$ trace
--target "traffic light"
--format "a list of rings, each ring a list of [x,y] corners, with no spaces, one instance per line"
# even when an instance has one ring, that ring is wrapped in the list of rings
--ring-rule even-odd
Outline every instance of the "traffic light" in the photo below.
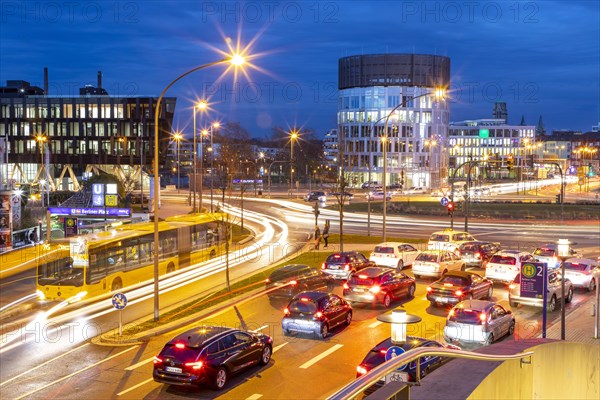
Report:
[[[514,164],[513,163],[513,159],[511,158],[510,157],[507,161],[507,170],[510,171],[512,170]]]
[[[446,206],[448,213],[448,215],[452,215],[455,209],[455,205],[454,202],[449,202]]]
[[[529,168],[533,168],[534,166],[534,160],[535,162],[534,156],[532,153],[531,155],[527,155],[527,164]]]
[[[561,194],[557,194],[556,197],[556,202],[557,204],[561,204],[562,202],[562,198]]]

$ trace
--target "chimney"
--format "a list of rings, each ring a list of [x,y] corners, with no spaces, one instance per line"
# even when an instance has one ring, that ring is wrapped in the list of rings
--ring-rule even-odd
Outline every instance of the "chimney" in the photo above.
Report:
[[[97,76],[97,87],[98,89],[102,88],[102,71],[98,71]]]
[[[48,75],[48,68],[46,67],[44,67],[44,95],[48,95],[49,88]]]

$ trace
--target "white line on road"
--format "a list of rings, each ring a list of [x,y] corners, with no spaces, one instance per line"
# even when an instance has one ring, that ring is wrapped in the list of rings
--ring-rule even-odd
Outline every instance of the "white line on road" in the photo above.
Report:
[[[142,382],[127,389],[117,394],[117,396],[120,396],[129,392],[152,381],[153,381],[153,377]]]
[[[135,369],[152,361],[153,361],[154,357],[151,357],[147,359],[139,362],[130,366],[125,368],[125,370],[130,371]]]
[[[335,345],[324,352],[303,364],[298,368],[304,369],[308,368],[322,359],[326,357],[336,351],[344,345],[341,344],[337,344]]]
[[[246,398],[246,400],[256,400],[262,397],[262,394],[254,394]]]
[[[285,342],[273,348],[272,353],[274,353],[280,349],[284,346],[288,344],[288,342]]]
[[[67,375],[61,378],[47,384],[18,397],[14,400],[19,400],[29,396],[33,394],[49,387],[57,383],[61,382],[90,369],[100,364],[110,360],[134,349],[138,347],[137,345],[130,348],[97,362],[75,372]]]
[[[26,374],[31,374],[32,371],[42,367],[62,357],[67,355],[88,345],[90,344],[88,343],[87,343],[66,352],[45,362],[30,369],[22,373],[2,382],[0,382],[0,386],[1,386],[18,378]]]
[[[376,321],[371,324],[367,326],[369,327],[367,328],[374,328],[378,326],[383,323],[380,321]]]
[[[254,332],[258,332],[264,329],[269,327],[269,325],[266,325],[262,326],[252,331]]]

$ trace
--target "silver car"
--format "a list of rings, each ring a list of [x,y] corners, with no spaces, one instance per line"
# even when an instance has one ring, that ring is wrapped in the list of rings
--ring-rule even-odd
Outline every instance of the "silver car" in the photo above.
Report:
[[[444,337],[447,342],[452,343],[475,343],[488,345],[506,335],[510,336],[514,333],[515,325],[515,318],[511,311],[492,301],[476,300],[464,300],[456,305],[449,313],[444,330]]]
[[[591,259],[577,258],[572,258],[565,261],[564,265],[565,269],[565,277],[569,279],[573,283],[574,287],[584,288],[590,291],[594,291],[600,277],[600,262]]]
[[[547,295],[547,312],[553,312],[557,307],[557,303],[562,298],[561,281],[561,276],[560,271],[554,270],[548,270]],[[509,303],[512,308],[516,307],[520,304],[538,307],[543,307],[543,298],[522,297],[520,293],[521,274],[519,272],[514,280],[509,286]],[[565,303],[570,303],[573,296],[573,286],[571,281],[565,278],[565,288],[566,294],[565,299]]]

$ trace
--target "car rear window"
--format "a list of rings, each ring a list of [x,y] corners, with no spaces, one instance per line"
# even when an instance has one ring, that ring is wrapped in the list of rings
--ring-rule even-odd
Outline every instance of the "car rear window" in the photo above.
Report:
[[[454,322],[470,324],[478,325],[482,323],[480,318],[481,312],[475,310],[467,309],[459,309],[453,309],[453,314],[449,316],[449,320]]]
[[[344,263],[348,262],[348,257],[344,255],[337,254],[333,254],[327,257],[326,263],[330,263],[334,264],[339,263]]]
[[[565,262],[564,265],[565,269],[576,271],[584,271],[586,270],[588,266],[587,264],[579,263]]]
[[[273,271],[269,277],[269,281],[272,282],[282,281],[296,277],[300,277],[306,275],[309,271],[306,269],[299,268],[297,269],[293,269],[279,270]]]
[[[418,255],[415,260],[419,261],[430,262],[437,262],[438,258],[438,255],[436,254],[427,253],[423,252]]]
[[[460,246],[460,250],[463,251],[469,251],[474,252],[479,250],[479,245],[473,244],[464,244]]]
[[[441,234],[432,234],[429,240],[431,241],[440,242],[449,242],[450,238],[450,236],[449,235]]]
[[[374,284],[375,280],[371,278],[362,278],[358,275],[353,275],[350,280],[350,284],[357,285],[371,286]]]
[[[551,257],[555,255],[555,251],[554,249],[546,248],[539,248],[534,251],[533,255],[540,256]]]
[[[289,307],[290,312],[297,313],[314,314],[317,310],[317,306],[314,302],[310,301],[307,301],[297,300],[293,302],[292,302]]]
[[[394,249],[393,247],[385,246],[376,246],[374,252],[377,253],[392,254],[394,253]]]
[[[495,255],[491,258],[490,263],[493,263],[507,265],[516,265],[516,258],[512,256]]]
[[[456,276],[450,275],[444,275],[440,281],[440,283],[444,283],[451,284],[454,286],[466,286],[469,284],[469,280],[467,278],[463,277]]]
[[[172,357],[179,361],[184,362],[196,361],[199,353],[199,348],[190,347],[178,348],[175,343],[169,343],[162,349],[161,355],[165,357]]]

